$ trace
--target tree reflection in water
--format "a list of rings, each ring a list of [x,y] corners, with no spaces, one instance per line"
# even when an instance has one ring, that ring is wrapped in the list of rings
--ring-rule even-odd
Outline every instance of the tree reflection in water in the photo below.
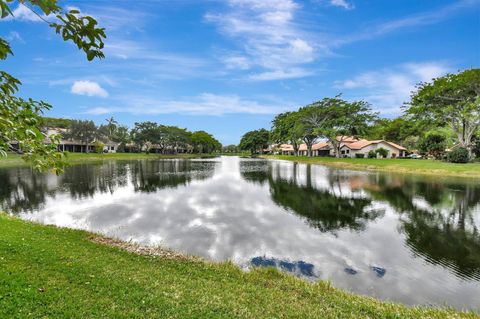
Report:
[[[59,176],[47,173],[36,173],[26,167],[18,168],[0,169],[0,207],[10,213],[31,212],[41,209],[49,197],[54,199],[57,192],[67,193],[72,199],[78,199],[92,197],[98,193],[114,193],[116,189],[127,186],[131,182],[135,192],[154,192],[166,188],[173,188],[181,185],[185,185],[193,180],[199,180],[211,177],[214,172],[215,162],[179,160],[153,161],[144,160],[132,162],[119,162],[111,161],[100,164],[96,163],[80,164],[66,168],[65,173]]]
[[[322,232],[337,233],[346,230],[352,230],[359,233],[367,229],[369,224],[382,218],[386,212],[377,208],[386,206],[391,216],[398,217],[398,229],[406,246],[416,255],[435,265],[441,265],[461,278],[480,280],[480,236],[478,228],[480,221],[480,185],[474,181],[463,179],[439,179],[378,173],[353,172],[329,169],[318,166],[294,164],[289,162],[242,160],[240,164],[240,173],[243,178],[271,198],[274,203],[306,221],[308,225]],[[16,214],[24,212],[28,213],[42,209],[47,201],[66,195],[74,199],[88,199],[98,193],[112,193],[121,188],[129,187],[131,192],[153,193],[165,188],[173,188],[214,176],[217,162],[205,161],[171,160],[164,161],[106,162],[99,164],[76,165],[68,168],[62,176],[34,173],[28,168],[18,168],[0,169],[0,209]],[[353,272],[347,268],[348,275]],[[232,197],[224,200],[236,200]]]
[[[333,232],[344,228],[359,231],[365,229],[367,223],[383,215],[382,211],[371,209],[371,199],[356,196],[347,190],[343,191],[339,183],[332,182],[329,189],[319,190],[312,185],[312,166],[307,164],[305,175],[301,177],[303,183],[299,182],[298,164],[294,162],[291,174],[287,177],[284,171],[278,167],[272,167],[272,162],[263,161],[255,163],[241,163],[241,173],[246,180],[261,183],[268,181],[271,197],[276,204],[304,218],[310,226],[314,227],[323,232]]]
[[[206,179],[213,176],[215,163],[206,161],[172,160],[167,160],[163,161],[143,161],[131,166],[131,178],[135,191],[146,192],[155,192],[164,188],[173,188],[184,185],[192,181],[193,179],[198,180]]]
[[[480,185],[474,181],[449,179],[437,180],[408,176],[396,175],[372,174],[367,177],[362,187],[375,199],[388,202],[400,215],[401,231],[406,235],[406,245],[416,254],[422,257],[428,262],[434,264],[439,264],[450,269],[459,277],[480,280],[480,235],[478,230],[480,199]]]
[[[127,166],[112,161],[110,162],[106,162],[100,165],[84,164],[76,165],[69,167],[65,173],[60,176],[59,184],[61,188],[69,193],[72,198],[78,198],[92,197],[97,193],[112,193],[119,187],[126,186],[128,179],[127,170],[128,170]]]
[[[22,167],[23,168],[18,168],[0,169],[0,210],[4,210],[16,214],[22,212],[30,212],[41,207],[45,202],[47,197],[55,195],[54,187],[50,186],[48,174],[33,173],[31,169]]]
[[[282,167],[276,162],[266,162],[242,164],[241,173],[245,180],[261,184],[268,183],[273,201],[288,210],[304,218],[309,225],[323,232],[332,232],[343,229],[362,231],[371,222],[383,215],[382,211],[372,209],[373,204],[387,202],[399,216],[399,231],[405,235],[405,243],[416,255],[420,256],[430,263],[448,268],[461,278],[480,280],[480,235],[478,230],[480,203],[480,185],[474,181],[462,179],[444,179],[377,173],[361,173],[326,170],[322,178],[328,181],[328,188],[313,185],[316,176],[312,176],[312,166],[293,163]],[[365,196],[355,196],[362,192]]]

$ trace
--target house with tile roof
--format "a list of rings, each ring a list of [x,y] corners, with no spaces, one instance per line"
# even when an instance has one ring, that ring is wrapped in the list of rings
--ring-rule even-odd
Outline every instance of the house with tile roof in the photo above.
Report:
[[[374,140],[372,141],[364,139],[360,139],[353,137],[336,137],[339,142],[341,139],[340,153],[340,157],[368,157],[368,153],[371,151],[375,151],[380,148],[385,148],[388,152],[387,158],[392,158],[405,157],[407,152],[406,148],[395,143],[383,140]],[[312,156],[335,156],[334,148],[330,142],[324,141],[312,145]],[[284,155],[294,155],[294,150],[292,145],[288,144],[282,144],[277,147],[278,153]],[[300,156],[307,156],[308,152],[306,143],[299,145],[298,152]]]
[[[343,144],[340,149],[341,157],[368,157],[369,152],[382,148],[387,150],[388,154],[385,158],[392,158],[405,157],[406,155],[407,149],[402,146],[389,141],[381,140],[374,140],[372,141],[368,140],[362,139],[355,142]]]

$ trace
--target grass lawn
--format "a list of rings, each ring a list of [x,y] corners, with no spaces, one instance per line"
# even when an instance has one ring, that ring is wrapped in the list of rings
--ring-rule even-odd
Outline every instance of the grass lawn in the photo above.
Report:
[[[171,154],[165,155],[161,154],[129,153],[107,153],[103,154],[91,153],[67,153],[67,159],[68,163],[73,164],[78,163],[82,163],[86,161],[120,160],[154,159],[188,158],[213,157],[218,155],[216,154]],[[21,156],[16,154],[9,154],[8,157],[0,157],[0,167],[17,166],[28,166],[29,164],[22,160]]]
[[[404,159],[390,159],[346,158],[316,157],[309,157],[301,156],[297,157],[285,155],[279,155],[277,156],[261,156],[266,158],[275,159],[287,160],[305,163],[319,164],[341,168],[364,170],[374,170],[395,172],[449,176],[458,176],[480,178],[480,163],[458,164],[432,160]]]
[[[230,263],[213,263],[191,258],[164,258],[137,254],[118,248],[92,242],[95,235],[82,231],[63,229],[26,222],[0,213],[0,318],[479,318],[472,313],[461,313],[450,310],[439,310],[423,308],[411,308],[351,294],[333,288],[326,282],[312,284],[288,275],[284,275],[272,269],[259,269],[246,273]]]

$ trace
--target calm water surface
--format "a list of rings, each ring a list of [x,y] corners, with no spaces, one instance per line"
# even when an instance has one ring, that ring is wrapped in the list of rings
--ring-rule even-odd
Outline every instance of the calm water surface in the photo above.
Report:
[[[34,174],[27,168],[0,169],[0,208],[25,219],[99,232],[148,245],[162,245],[184,252],[217,260],[232,260],[243,267],[274,266],[311,280],[322,279],[330,280],[337,287],[363,294],[409,304],[447,305],[462,309],[480,310],[480,184],[478,180],[433,178],[349,171],[289,162],[222,157],[208,160],[173,160],[118,162],[78,165],[68,168],[64,175]]]

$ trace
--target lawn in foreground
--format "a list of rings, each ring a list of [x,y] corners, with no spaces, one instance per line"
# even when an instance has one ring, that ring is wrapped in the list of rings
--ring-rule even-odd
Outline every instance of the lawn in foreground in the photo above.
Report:
[[[170,259],[134,254],[121,249],[92,242],[93,235],[87,232],[35,224],[0,214],[0,318],[209,318],[475,318],[475,314],[420,308],[410,308],[355,295],[340,291],[323,282],[312,284],[291,276],[281,274],[272,269],[259,269],[246,273],[230,263],[213,263],[191,258],[176,258]]]
[[[321,164],[334,167],[361,170],[371,170],[386,171],[402,173],[408,173],[434,175],[449,176],[458,176],[480,178],[480,163],[457,164],[434,160],[402,159],[380,159],[358,158],[344,158],[322,157],[315,157],[280,155],[272,156],[269,155],[261,157],[273,159],[287,160],[305,163]]]

